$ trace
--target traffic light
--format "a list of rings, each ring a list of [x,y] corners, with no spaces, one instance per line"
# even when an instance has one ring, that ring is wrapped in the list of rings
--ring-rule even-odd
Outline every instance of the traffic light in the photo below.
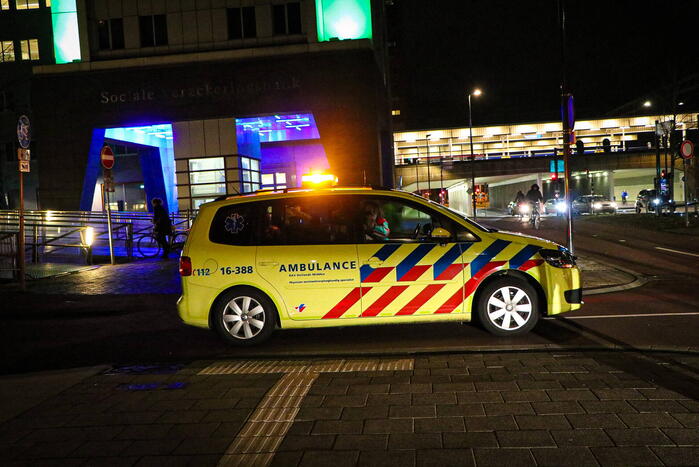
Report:
[[[554,182],[558,180],[558,174],[556,173],[552,173],[550,179],[553,183]]]

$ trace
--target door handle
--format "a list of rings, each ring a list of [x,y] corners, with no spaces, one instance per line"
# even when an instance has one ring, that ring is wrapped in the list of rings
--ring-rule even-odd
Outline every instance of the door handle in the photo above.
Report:
[[[372,266],[373,267],[381,266],[383,264],[383,260],[377,257],[371,257],[363,263],[363,264]]]
[[[272,266],[277,266],[279,263],[275,261],[262,261],[258,262],[258,265],[263,267]]]

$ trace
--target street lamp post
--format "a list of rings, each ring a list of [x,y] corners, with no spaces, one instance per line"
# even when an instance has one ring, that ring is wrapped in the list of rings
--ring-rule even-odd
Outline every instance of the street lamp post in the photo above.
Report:
[[[426,134],[425,142],[426,146],[427,162],[427,167],[428,189],[428,200],[431,196],[431,182],[430,165],[430,161],[429,140],[431,136],[431,134],[427,133],[429,134]]]
[[[475,168],[474,166],[475,158],[473,146],[472,131],[472,115],[471,96],[479,96],[483,93],[480,89],[476,89],[468,94],[469,123],[469,136],[470,148],[471,170],[471,196],[473,216],[474,218],[477,217],[476,206],[475,181]]]

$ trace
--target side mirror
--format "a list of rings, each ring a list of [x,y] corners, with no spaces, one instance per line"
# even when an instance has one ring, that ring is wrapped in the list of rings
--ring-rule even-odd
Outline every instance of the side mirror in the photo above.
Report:
[[[449,231],[441,227],[437,227],[433,229],[431,235],[431,239],[438,241],[441,244],[445,244],[450,240],[452,236]]]

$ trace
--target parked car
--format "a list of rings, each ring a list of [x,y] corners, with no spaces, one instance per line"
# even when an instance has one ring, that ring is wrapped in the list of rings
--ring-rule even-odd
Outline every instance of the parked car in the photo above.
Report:
[[[572,212],[577,215],[585,213],[590,214],[609,213],[616,214],[617,210],[617,203],[608,199],[601,195],[583,195],[585,196],[580,196],[573,200],[572,205]]]

